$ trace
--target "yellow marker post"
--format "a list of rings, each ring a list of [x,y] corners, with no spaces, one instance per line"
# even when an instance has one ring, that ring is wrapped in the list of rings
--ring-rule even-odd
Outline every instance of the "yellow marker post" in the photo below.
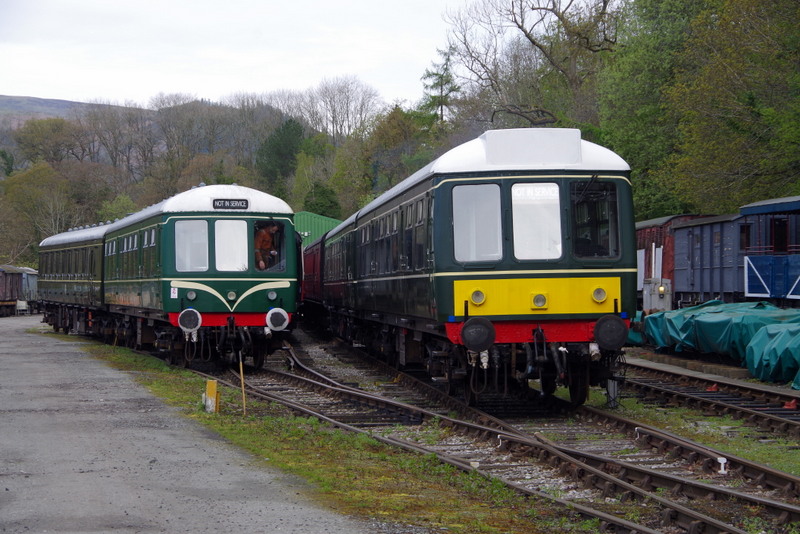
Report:
[[[219,413],[220,399],[220,393],[217,387],[217,380],[206,380],[206,391],[203,395],[203,401],[205,406],[205,410],[209,413]]]
[[[245,381],[243,371],[243,363],[242,359],[241,352],[239,352],[239,363],[240,377],[242,396],[243,411],[243,415],[246,416],[246,402]]]

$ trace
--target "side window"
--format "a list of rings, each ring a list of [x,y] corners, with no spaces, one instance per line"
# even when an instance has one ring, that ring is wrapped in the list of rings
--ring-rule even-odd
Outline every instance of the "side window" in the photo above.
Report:
[[[742,224],[739,228],[739,247],[740,251],[747,252],[751,245],[751,224]]]
[[[209,267],[208,224],[205,220],[183,220],[175,222],[175,267],[178,272],[198,272],[207,271]]]
[[[273,221],[255,224],[254,249],[254,259],[256,270],[261,271],[280,272],[284,272],[286,268],[285,261],[285,238],[283,224]]]

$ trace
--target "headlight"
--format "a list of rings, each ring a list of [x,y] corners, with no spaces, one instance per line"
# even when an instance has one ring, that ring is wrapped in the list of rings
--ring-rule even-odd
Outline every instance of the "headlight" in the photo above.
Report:
[[[597,303],[601,303],[605,301],[607,297],[607,293],[606,293],[605,289],[601,288],[598,287],[593,290],[592,296],[593,300],[597,302]]]
[[[273,290],[271,290],[267,292],[267,296],[268,300],[273,301],[277,299],[277,292]]]
[[[230,301],[235,301],[237,296],[235,291],[228,291],[227,295],[227,299]]]
[[[482,290],[477,289],[472,292],[470,299],[474,305],[479,306],[483,304],[486,300],[486,296]]]
[[[194,301],[197,297],[197,293],[193,290],[189,290],[187,293],[187,299],[191,301]]]
[[[548,301],[547,295],[544,293],[537,293],[532,298],[532,308],[539,309],[543,309],[547,307]]]

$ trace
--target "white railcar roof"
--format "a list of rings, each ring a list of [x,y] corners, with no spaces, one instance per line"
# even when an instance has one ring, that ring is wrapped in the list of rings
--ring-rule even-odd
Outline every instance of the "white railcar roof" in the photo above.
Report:
[[[260,191],[243,186],[218,184],[197,186],[188,191],[180,193],[112,223],[73,230],[54,235],[44,239],[39,246],[51,246],[100,239],[108,233],[156,215],[171,213],[205,212],[250,213],[293,214],[291,207],[281,199]],[[247,209],[235,208],[214,207],[214,200],[247,200]]]
[[[616,153],[604,147],[581,139],[581,130],[562,128],[527,128],[522,129],[488,130],[477,138],[455,147],[381,195],[351,216],[329,233],[336,234],[362,214],[372,210],[390,198],[399,194],[434,174],[474,173],[520,171],[628,172],[631,167]]]
[[[436,173],[544,170],[611,171],[627,171],[631,169],[624,160],[611,150],[581,139],[581,132],[577,129],[553,128],[528,128],[523,129],[489,130],[477,138],[452,149],[433,162],[431,171]]]

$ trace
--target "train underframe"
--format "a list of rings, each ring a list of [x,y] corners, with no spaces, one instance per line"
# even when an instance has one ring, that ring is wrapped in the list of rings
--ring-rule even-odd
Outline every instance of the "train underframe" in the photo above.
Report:
[[[153,312],[145,312],[148,316],[117,312],[99,308],[91,308],[47,302],[42,304],[44,313],[42,322],[52,325],[54,331],[96,337],[108,344],[140,350],[150,350],[174,365],[189,366],[196,362],[218,362],[224,364],[237,364],[240,360],[258,369],[263,366],[266,356],[283,346],[283,333],[273,331],[266,327],[237,326],[232,316],[226,325],[198,327],[194,332],[186,332],[163,318],[154,316]]]
[[[426,325],[425,329],[414,328],[415,321],[401,318],[391,325],[385,317],[362,318],[351,314],[333,312],[328,317],[330,330],[339,337],[357,345],[362,345],[395,368],[422,368],[434,383],[449,394],[462,395],[467,403],[474,404],[484,394],[520,395],[525,397],[533,393],[532,385],[538,386],[538,396],[552,396],[558,387],[567,387],[572,405],[582,405],[587,399],[590,385],[605,387],[609,406],[617,406],[619,388],[623,379],[624,356],[622,350],[606,350],[591,342],[575,343],[550,342],[541,328],[532,331],[533,342],[511,343],[492,343],[481,350],[470,350],[463,345],[454,343],[433,325]]]

